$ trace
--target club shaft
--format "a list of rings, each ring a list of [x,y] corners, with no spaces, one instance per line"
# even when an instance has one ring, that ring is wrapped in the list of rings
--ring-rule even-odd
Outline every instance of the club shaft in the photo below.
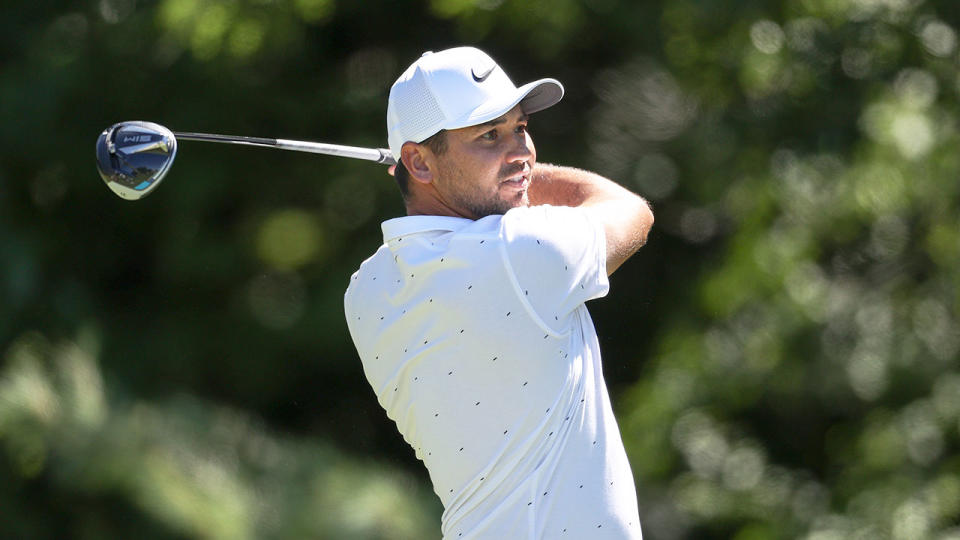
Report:
[[[357,147],[324,143],[281,139],[185,132],[174,132],[174,136],[180,140],[202,141],[265,147],[287,150],[313,153],[367,160],[389,165],[394,165],[396,162],[389,150],[384,149]]]

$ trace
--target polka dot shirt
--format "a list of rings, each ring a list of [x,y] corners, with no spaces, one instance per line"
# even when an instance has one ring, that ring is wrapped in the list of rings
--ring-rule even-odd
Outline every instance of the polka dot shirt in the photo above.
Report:
[[[384,244],[353,274],[345,296],[345,315],[368,380],[383,408],[428,470],[434,489],[444,505],[441,528],[445,539],[520,539],[549,538],[632,539],[641,537],[635,487],[602,374],[600,353],[595,329],[584,302],[607,294],[604,229],[580,208],[536,206],[478,220],[436,216],[408,216],[383,222]]]

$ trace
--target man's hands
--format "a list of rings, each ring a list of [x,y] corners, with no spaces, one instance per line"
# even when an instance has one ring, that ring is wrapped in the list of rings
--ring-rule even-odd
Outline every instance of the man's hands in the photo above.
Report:
[[[537,162],[533,170],[531,186],[528,193],[531,205],[549,204],[556,206],[569,206],[586,208],[594,219],[603,224],[606,233],[607,265],[607,275],[611,274],[641,247],[645,244],[654,219],[651,209],[645,200],[614,182],[591,172],[569,167],[561,167]]]

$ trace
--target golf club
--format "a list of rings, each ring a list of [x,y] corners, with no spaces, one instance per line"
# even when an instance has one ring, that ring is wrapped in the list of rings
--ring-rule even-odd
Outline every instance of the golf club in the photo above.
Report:
[[[112,125],[101,133],[96,144],[96,156],[98,172],[111,190],[124,199],[135,200],[143,198],[156,188],[172,166],[177,151],[178,139],[256,146],[329,155],[373,161],[393,166],[396,162],[388,149],[365,148],[306,141],[184,132],[174,132],[159,124],[143,121],[128,121]]]

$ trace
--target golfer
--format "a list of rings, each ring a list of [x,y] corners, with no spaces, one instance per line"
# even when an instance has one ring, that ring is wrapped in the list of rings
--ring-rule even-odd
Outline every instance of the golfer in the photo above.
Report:
[[[383,222],[383,244],[353,275],[345,295],[345,315],[368,380],[386,412],[428,470],[435,491],[443,503],[442,532],[445,539],[641,539],[635,486],[603,377],[598,340],[585,302],[608,293],[608,276],[644,244],[654,219],[646,201],[611,181],[583,170],[539,164],[528,127],[531,114],[559,102],[564,88],[554,79],[542,79],[517,88],[491,57],[476,48],[462,47],[422,55],[391,87],[387,111],[389,148],[399,163],[395,172],[408,215]]]

